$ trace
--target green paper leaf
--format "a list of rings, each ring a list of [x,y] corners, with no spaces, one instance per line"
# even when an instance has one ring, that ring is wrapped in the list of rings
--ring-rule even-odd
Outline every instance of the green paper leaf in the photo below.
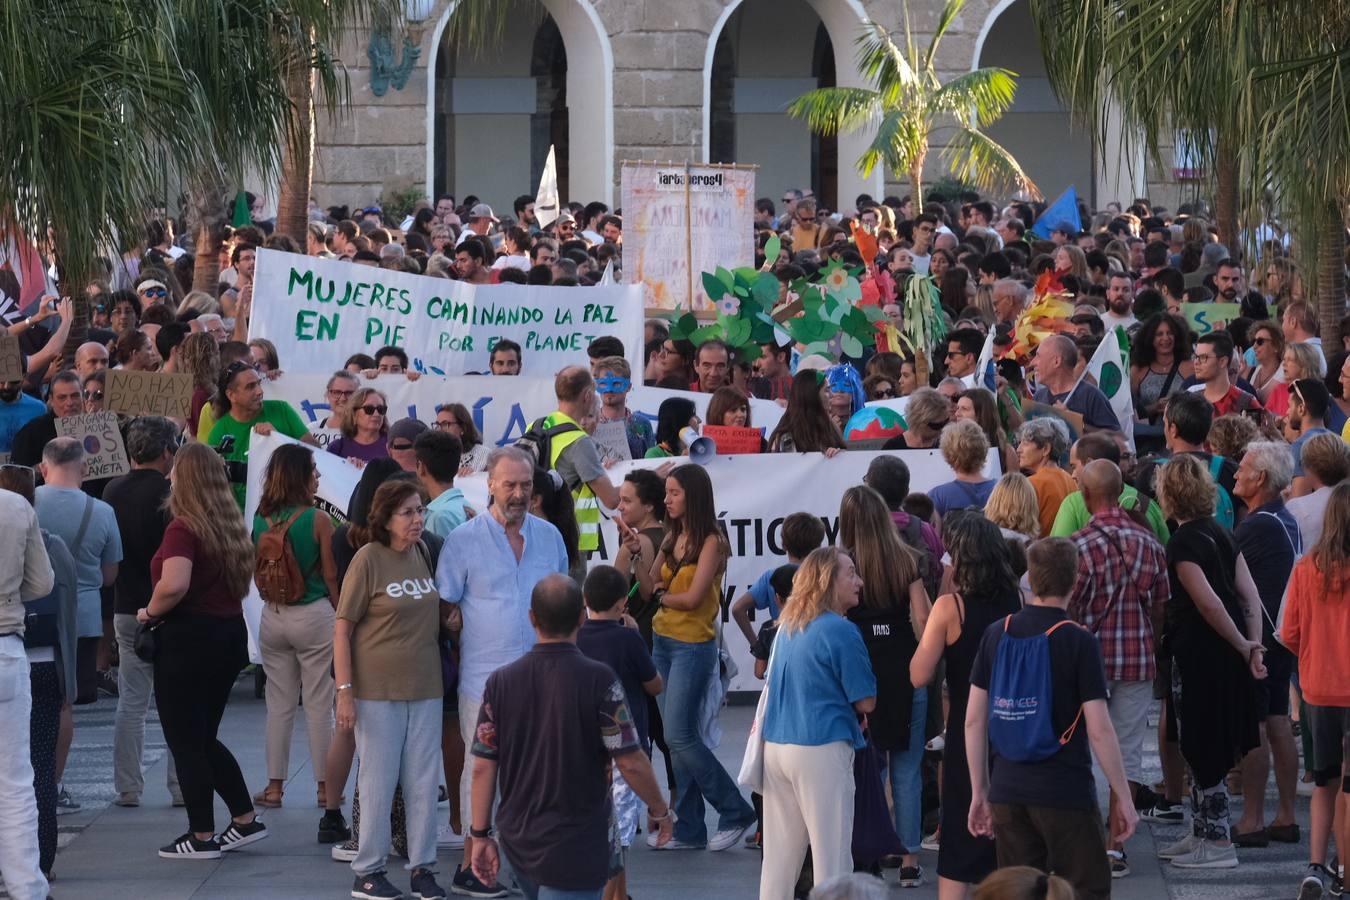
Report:
[[[771,266],[776,263],[781,251],[781,240],[776,233],[766,240],[764,251],[765,258],[769,262]]]
[[[726,288],[729,291],[733,289],[735,282],[735,278],[733,274],[725,268],[718,266],[715,271],[715,276]]]
[[[861,342],[857,338],[850,334],[844,334],[841,339],[841,349],[844,354],[854,359],[858,359],[862,357],[863,353],[863,347]]]
[[[779,283],[777,277],[770,273],[760,273],[760,277],[755,280],[751,293],[752,297],[767,309],[771,309],[778,299]]]
[[[710,340],[717,339],[721,339],[723,335],[723,329],[717,324],[710,324],[696,329],[692,334],[690,340],[696,347]]]
[[[762,351],[758,343],[751,343],[739,349],[739,355],[741,359],[747,362],[752,362],[762,356]]]
[[[710,273],[704,272],[702,275],[702,283],[705,291],[710,301],[715,302],[723,297],[731,287],[725,284],[718,278]]]
[[[748,343],[751,335],[751,327],[750,322],[742,318],[737,318],[728,321],[725,326],[725,340],[728,345],[739,348]]]

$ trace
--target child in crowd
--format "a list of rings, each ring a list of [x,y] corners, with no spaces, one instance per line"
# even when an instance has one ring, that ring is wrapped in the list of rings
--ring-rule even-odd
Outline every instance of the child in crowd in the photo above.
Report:
[[[776,615],[762,624],[756,637],[751,642],[751,653],[755,660],[754,671],[756,678],[762,680],[766,678],[770,654],[777,627]],[[765,573],[775,600],[774,609],[780,613],[791,593],[793,578],[798,568],[797,562],[793,562]],[[763,803],[761,794],[752,792],[752,801],[758,820],[752,846],[761,846],[763,830]],[[820,523],[819,518],[811,517],[815,522]]]
[[[654,696],[662,692],[663,684],[646,645],[636,627],[626,627],[624,622],[629,592],[628,579],[617,569],[608,565],[598,565],[589,572],[582,587],[588,616],[577,636],[577,646],[585,655],[609,666],[618,677],[644,751],[650,755],[646,694]],[[623,900],[627,897],[625,867],[627,850],[635,836],[641,810],[639,799],[617,770],[612,770],[612,789],[614,820],[611,824],[617,838],[617,852],[611,866],[611,877],[603,893],[604,900]]]
[[[818,516],[803,512],[789,514],[783,521],[779,534],[783,549],[790,564],[797,564],[813,550],[819,547],[825,538],[824,524]],[[781,605],[776,598],[770,580],[776,569],[765,571],[732,605],[731,613],[751,647],[755,646],[757,637],[751,623],[751,609],[768,611],[770,621],[776,621]]]

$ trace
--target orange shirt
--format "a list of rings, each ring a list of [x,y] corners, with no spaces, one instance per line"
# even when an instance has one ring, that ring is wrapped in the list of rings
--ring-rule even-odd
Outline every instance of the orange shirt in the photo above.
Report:
[[[1079,488],[1071,475],[1059,466],[1049,465],[1029,476],[1029,480],[1035,491],[1038,501],[1041,536],[1051,536],[1056,517],[1062,502]]]
[[[1301,558],[1292,571],[1286,597],[1279,639],[1298,659],[1300,685],[1306,702],[1317,706],[1350,707],[1350,580],[1344,573],[1332,583],[1339,589],[1327,592],[1323,573],[1319,571],[1312,555]]]

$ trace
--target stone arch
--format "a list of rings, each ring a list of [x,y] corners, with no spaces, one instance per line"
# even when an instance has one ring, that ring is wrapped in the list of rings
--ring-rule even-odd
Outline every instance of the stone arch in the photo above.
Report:
[[[614,185],[613,170],[614,149],[613,56],[609,35],[593,5],[585,0],[531,0],[540,4],[555,24],[566,56],[565,82],[547,85],[551,90],[565,92],[568,158],[558,160],[558,168],[568,174],[568,193],[561,199],[600,200],[613,206]],[[446,30],[459,0],[442,3],[422,43],[427,75],[426,142],[425,174],[429,193],[435,183],[436,151],[435,126],[437,62]],[[556,129],[564,126],[555,117],[545,116],[531,127]],[[535,70],[541,48],[536,40],[531,49],[531,75],[542,77]],[[538,184],[522,184],[516,193],[533,193]],[[464,190],[475,190],[471,184],[455,188],[462,194]]]
[[[864,23],[868,18],[860,0],[803,0],[817,15],[833,49],[835,68],[833,83],[842,86],[866,87],[866,80],[849,61],[852,57],[845,48],[851,48]],[[838,172],[836,190],[838,204],[842,207],[851,206],[854,196],[865,191],[879,197],[883,186],[883,174],[879,168],[866,180],[859,174],[853,164],[862,154],[870,141],[870,135],[854,133],[839,136],[837,142]],[[711,124],[717,99],[713,94],[713,71],[719,41],[729,20],[745,0],[728,0],[708,35],[702,77],[703,96],[702,117],[702,160],[711,159]],[[769,185],[757,186],[758,194],[765,195]],[[738,157],[737,162],[751,164],[755,159]],[[811,53],[818,61],[819,55],[813,46]]]

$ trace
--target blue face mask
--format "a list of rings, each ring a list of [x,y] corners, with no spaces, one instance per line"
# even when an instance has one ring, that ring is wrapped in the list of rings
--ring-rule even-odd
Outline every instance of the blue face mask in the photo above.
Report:
[[[630,379],[615,375],[607,375],[596,378],[596,391],[600,394],[622,394],[630,391],[632,384]]]

